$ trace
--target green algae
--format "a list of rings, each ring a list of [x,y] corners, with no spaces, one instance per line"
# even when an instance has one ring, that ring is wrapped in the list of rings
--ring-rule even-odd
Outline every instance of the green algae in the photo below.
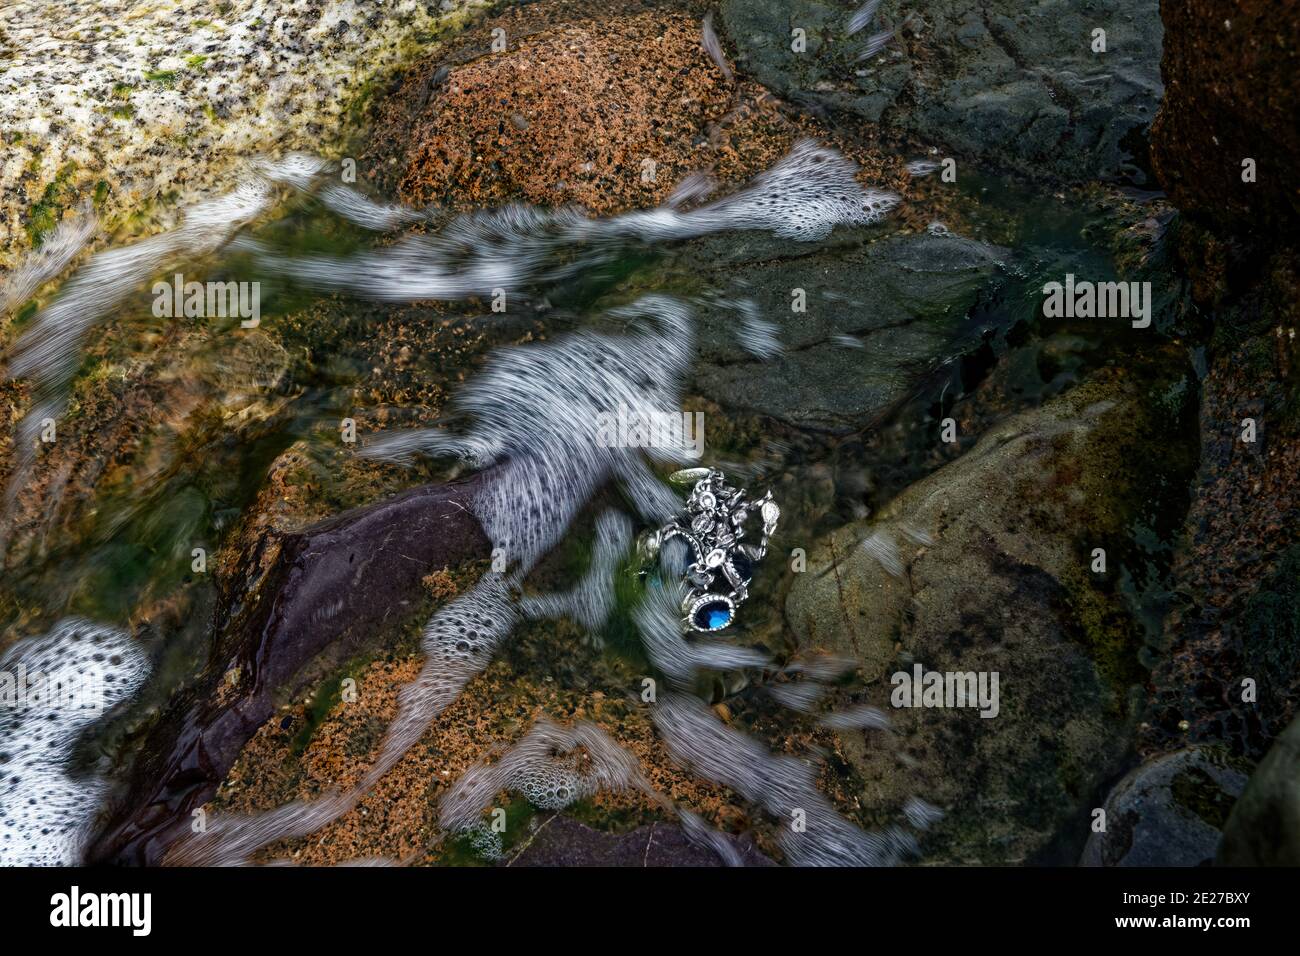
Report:
[[[39,248],[47,235],[56,228],[66,208],[71,205],[77,194],[72,182],[77,169],[76,162],[69,162],[59,169],[54,179],[45,188],[40,199],[29,208],[25,224],[26,232],[33,248]]]

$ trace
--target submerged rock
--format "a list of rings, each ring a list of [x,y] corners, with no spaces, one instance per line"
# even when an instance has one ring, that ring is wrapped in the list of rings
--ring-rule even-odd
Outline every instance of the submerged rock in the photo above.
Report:
[[[718,866],[723,863],[715,852],[690,841],[682,827],[674,824],[655,823],[618,835],[595,830],[567,816],[556,816],[539,825],[536,833],[517,854],[504,863],[509,866],[593,866],[616,867]],[[748,866],[773,865],[748,840],[724,835]]]
[[[1255,771],[1227,821],[1217,862],[1229,866],[1300,866],[1300,719],[1296,719],[1278,739]]]
[[[900,735],[896,749],[844,735],[845,755],[864,780],[863,792],[874,806],[900,805],[914,792],[947,811],[926,852],[931,861],[985,863],[1074,860],[1088,833],[1085,815],[1103,782],[1118,772],[1137,723],[1132,696],[1145,674],[1137,659],[1143,636],[1123,597],[1121,581],[1151,574],[1146,553],[1134,541],[1169,536],[1182,514],[1163,515],[1152,504],[1187,480],[1195,455],[1194,436],[1187,427],[1187,369],[1175,353],[1163,352],[1166,359],[1140,373],[1107,369],[1048,404],[998,424],[967,454],[905,491],[873,521],[847,526],[815,544],[787,599],[786,617],[801,646],[857,657],[868,685],[867,700],[889,713]],[[892,707],[888,675],[919,665],[926,671],[971,672],[999,677],[995,706],[920,710]],[[1094,572],[1095,548],[1106,549],[1106,571]]]
[[[733,313],[705,313],[695,387],[720,405],[760,412],[796,426],[841,433],[871,423],[906,395],[921,377],[976,344],[983,330],[967,316],[994,274],[1006,250],[951,235],[896,235],[868,243],[847,239],[800,255],[787,244],[772,259],[770,244],[748,237],[714,240],[692,260],[725,262],[716,284],[754,302],[756,317],[770,323],[783,352],[767,359],[741,350],[737,343],[738,317]],[[795,312],[793,296],[802,290],[807,311]],[[727,257],[761,260],[734,264]]]
[[[1173,749],[1191,742],[1224,742],[1236,754],[1258,761],[1294,717],[1300,696],[1300,508],[1300,339],[1294,336],[1300,321],[1300,257],[1287,248],[1242,253],[1243,266],[1221,303],[1204,303],[1216,326],[1206,352],[1208,367],[1202,380],[1199,419],[1201,458],[1173,578],[1176,601],[1165,625],[1168,653],[1152,674],[1152,714],[1142,742],[1145,752]],[[1246,679],[1254,682],[1254,700],[1244,700]],[[1195,282],[1205,277],[1199,266],[1191,266]]]
[[[599,215],[662,205],[689,175],[708,173],[709,183],[675,199],[697,202],[714,184],[741,184],[777,161],[800,136],[814,136],[852,155],[862,168],[862,181],[898,189],[908,181],[901,159],[884,155],[788,108],[757,83],[728,76],[702,47],[700,17],[671,3],[622,0],[604,4],[547,0],[511,6],[445,51],[408,69],[395,93],[384,101],[362,165],[378,187],[410,204],[462,209],[523,201],[540,206],[578,205]],[[509,40],[504,50],[485,48],[482,40],[499,28]]]
[[[158,864],[174,836],[188,827],[190,813],[211,798],[245,744],[281,705],[342,661],[377,642],[387,632],[422,611],[423,577],[443,568],[488,556],[489,542],[468,509],[475,481],[419,488],[383,502],[334,517],[303,532],[280,533],[273,530],[253,535],[218,611],[213,648],[207,666],[193,686],[179,690],[147,734],[130,774],[130,793],[89,852],[90,860]]]
[[[1214,329],[1205,344],[1200,421],[1202,462],[1173,579],[1178,600],[1164,625],[1170,652],[1152,675],[1152,718],[1144,729],[1143,749],[1152,752],[1204,741],[1223,742],[1236,754],[1258,760],[1294,718],[1300,687],[1300,609],[1300,362],[1300,259],[1295,240],[1300,204],[1295,187],[1298,138],[1294,76],[1300,53],[1300,29],[1293,11],[1259,0],[1244,0],[1228,9],[1205,0],[1162,3],[1168,40],[1161,65],[1169,89],[1152,132],[1152,161],[1160,181],[1182,213],[1175,250],[1197,306]]]
[[[971,3],[966,0],[885,0],[876,24],[850,37],[845,30],[851,9],[813,0],[727,0],[721,5],[727,36],[736,47],[738,67],[785,97],[827,110],[853,114],[888,130],[948,147],[957,159],[991,164],[1030,175],[1083,179],[1132,177],[1145,162],[1143,138],[1162,93],[1159,65],[1162,31],[1157,0],[1103,0],[1083,7],[1069,0],[1057,0],[1029,5],[1011,0]],[[857,62],[873,34],[891,29],[898,32],[879,54]],[[806,51],[794,52],[794,30],[805,31]],[[1097,29],[1105,31],[1106,52],[1093,52]]]
[[[1245,786],[1250,766],[1228,758],[1222,747],[1193,747],[1157,758],[1135,769],[1116,786],[1104,804],[1106,831],[1091,834],[1079,864],[1087,866],[1198,866],[1212,864],[1230,809]]]

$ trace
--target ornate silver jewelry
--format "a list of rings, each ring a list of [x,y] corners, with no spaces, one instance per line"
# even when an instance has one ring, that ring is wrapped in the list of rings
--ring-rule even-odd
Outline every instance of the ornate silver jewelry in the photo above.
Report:
[[[700,632],[720,631],[734,622],[738,606],[746,600],[756,564],[765,556],[769,538],[775,529],[780,513],[770,491],[755,501],[746,501],[746,492],[727,483],[722,472],[707,467],[677,471],[669,479],[677,484],[695,483],[688,498],[685,511],[658,531],[649,542],[651,552],[657,555],[664,542],[674,537],[682,538],[689,547],[691,561],[685,576],[689,589],[682,606],[684,630]],[[743,542],[749,517],[756,510],[762,521],[761,537],[757,544]]]

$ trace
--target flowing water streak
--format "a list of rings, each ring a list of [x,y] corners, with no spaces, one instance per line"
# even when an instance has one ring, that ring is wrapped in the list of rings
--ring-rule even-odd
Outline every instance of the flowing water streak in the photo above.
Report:
[[[568,618],[582,627],[587,634],[596,636],[614,609],[615,595],[613,576],[626,557],[631,543],[632,527],[630,520],[620,512],[606,509],[597,519],[591,567],[574,588],[567,592],[522,597],[519,606],[522,613],[530,619],[549,619]]]
[[[260,162],[251,164],[252,175],[223,196],[194,205],[185,214],[180,227],[119,248],[99,252],[69,279],[53,303],[42,311],[18,341],[7,372],[11,378],[33,377],[46,396],[62,388],[74,372],[82,341],[91,326],[154,275],[178,259],[199,257],[220,247],[237,230],[270,208],[275,197],[274,182],[291,179],[298,182],[326,168],[324,161],[294,153],[279,163]]]
[[[131,696],[149,675],[149,662],[135,640],[123,631],[71,617],[60,622],[45,635],[21,641],[0,657],[0,866],[77,865],[108,784],[96,775],[72,777],[68,765],[77,737],[105,712]],[[39,674],[46,697],[38,699],[31,690]],[[72,692],[67,698],[55,690]]]
[[[676,508],[676,499],[650,474],[639,449],[604,447],[599,440],[600,414],[622,406],[639,411],[678,407],[694,344],[691,314],[685,303],[662,296],[649,296],[613,314],[634,326],[627,335],[603,335],[585,329],[541,344],[501,349],[455,398],[455,408],[474,422],[463,437],[435,429],[404,433],[366,449],[370,455],[407,457],[416,452],[458,455],[493,471],[470,506],[492,543],[510,561],[507,573],[487,572],[473,590],[441,607],[426,626],[422,642],[426,662],[417,678],[399,693],[399,714],[385,736],[378,759],[356,786],[306,803],[294,803],[263,814],[213,816],[203,834],[178,833],[167,862],[194,865],[238,865],[269,842],[311,834],[350,810],[409,750],[470,679],[485,668],[521,616],[513,594],[530,569],[559,542],[576,513],[607,480],[636,476],[623,487],[637,509],[659,520]],[[592,577],[607,589],[613,554],[626,539],[626,520],[603,519],[608,541]],[[671,463],[682,461],[687,449],[653,448],[649,451]],[[525,604],[535,612],[549,602],[543,597]]]
[[[882,0],[869,0],[853,12],[847,23],[846,34],[851,36],[859,32],[871,23],[875,18]]]
[[[689,308],[665,296],[649,296],[610,315],[634,326],[629,335],[607,336],[584,330],[546,344],[500,351],[458,399],[459,410],[476,420],[468,435],[436,430],[402,435],[369,448],[370,454],[454,453],[479,466],[500,465],[471,505],[489,538],[511,562],[509,574],[488,573],[473,590],[440,609],[424,630],[425,667],[399,697],[399,715],[387,733],[379,759],[356,787],[252,817],[218,817],[200,834],[178,833],[168,862],[241,864],[258,848],[278,839],[309,834],[346,812],[403,756],[470,678],[482,670],[520,617],[512,594],[532,566],[559,541],[576,513],[605,481],[617,480],[645,519],[662,522],[677,508],[676,498],[655,480],[641,455],[681,463],[687,450],[608,448],[597,437],[601,415],[621,407],[647,415],[680,407],[680,390],[693,354],[693,328]],[[460,217],[436,237],[416,238],[346,258],[309,257],[274,260],[285,272],[319,288],[340,288],[378,299],[461,298],[561,275],[609,258],[622,244],[686,239],[724,230],[760,229],[803,242],[825,237],[836,225],[876,223],[899,199],[891,194],[861,188],[854,179],[855,166],[837,152],[805,140],[742,191],[690,211],[669,207],[592,220],[575,210],[545,211],[516,206]],[[266,209],[275,183],[307,190],[327,164],[310,157],[292,157],[278,165],[263,165],[258,180],[190,213],[181,229],[94,257],[24,336],[10,373],[35,375],[48,397],[71,376],[82,337],[93,321],[177,254],[197,254],[223,243],[233,229]],[[322,197],[331,208],[371,228],[392,228],[418,214],[383,208],[329,188]],[[758,665],[763,655],[719,645],[694,651],[694,668]],[[566,261],[575,245],[580,249],[579,262]]]
[[[719,39],[713,25],[714,12],[711,10],[706,13],[702,25],[701,42],[704,49],[728,82],[733,82],[733,75],[724,57]]]
[[[21,307],[45,283],[61,274],[88,242],[98,225],[96,216],[87,204],[76,214],[61,221],[37,250],[30,254],[23,264],[12,271],[0,285],[0,318]]]
[[[687,563],[687,546],[679,537],[666,541],[660,556],[662,572],[648,576],[645,599],[634,609],[633,616],[649,659],[668,679],[672,687],[684,690],[690,688],[700,670],[737,670],[749,667],[763,667],[769,664],[768,656],[755,650],[700,636],[687,640],[681,628],[682,606],[688,592],[684,577]]]
[[[795,865],[888,866],[915,852],[915,839],[900,827],[891,827],[883,833],[867,833],[837,814],[828,800],[816,788],[813,766],[795,757],[772,754],[761,744],[722,723],[704,702],[678,693],[663,697],[654,711],[655,724],[675,760],[702,776],[730,788],[771,814],[778,822],[779,842],[789,862]]]
[[[277,179],[307,180],[327,166],[322,160],[293,154],[281,161],[251,163],[252,176],[225,195],[197,204],[186,212],[180,227],[122,247],[106,250],[91,257],[63,286],[55,300],[39,313],[18,340],[8,361],[7,378],[30,377],[34,383],[32,407],[17,426],[13,453],[15,458],[0,519],[0,555],[5,551],[9,517],[20,490],[28,484],[36,458],[37,440],[44,419],[56,419],[64,407],[64,393],[77,368],[83,339],[94,323],[119,305],[140,286],[172,263],[214,251],[227,241],[235,231],[272,207]],[[70,247],[85,241],[75,229],[58,241],[62,250],[54,259],[71,260]],[[56,261],[34,266],[39,274],[46,274]]]
[[[665,206],[594,219],[573,208],[550,210],[518,205],[461,215],[435,236],[412,236],[393,245],[349,256],[280,257],[265,253],[267,264],[315,289],[345,291],[376,300],[459,299],[516,290],[536,281],[552,281],[611,259],[625,243],[681,241],[729,230],[760,230],[798,241],[822,240],[838,225],[867,225],[880,221],[900,200],[896,194],[861,187],[854,178],[857,165],[834,150],[804,138],[788,154],[738,192],[693,209],[681,210],[683,196],[697,193],[694,184]]]

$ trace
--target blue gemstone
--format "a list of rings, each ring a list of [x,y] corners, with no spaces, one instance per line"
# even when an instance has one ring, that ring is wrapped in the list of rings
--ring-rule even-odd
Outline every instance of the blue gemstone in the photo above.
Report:
[[[719,601],[705,604],[698,608],[695,614],[695,622],[697,626],[704,629],[713,630],[724,628],[732,622],[732,608],[724,602]]]

